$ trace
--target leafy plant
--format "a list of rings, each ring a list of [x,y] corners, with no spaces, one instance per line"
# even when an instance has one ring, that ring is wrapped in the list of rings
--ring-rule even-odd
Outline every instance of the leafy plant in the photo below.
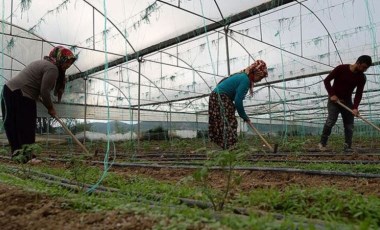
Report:
[[[19,163],[26,163],[31,159],[36,156],[40,154],[42,150],[42,147],[38,144],[25,144],[27,145],[23,145],[22,149],[16,150],[16,152],[14,154],[13,160],[14,160]]]
[[[302,140],[298,140],[293,138],[290,140],[286,142],[288,143],[284,143],[281,147],[282,150],[287,150],[293,152],[301,152],[305,149],[304,148],[306,142]]]
[[[239,149],[235,149],[230,151],[229,150],[209,152],[207,153],[209,160],[204,165],[201,169],[197,170],[193,175],[194,180],[200,184],[202,188],[202,192],[204,193],[211,203],[215,211],[222,211],[228,199],[232,189],[237,186],[241,183],[241,176],[234,171],[234,169],[239,162],[246,158],[247,154],[246,152]],[[223,188],[219,191],[215,191],[211,189],[211,185],[210,170],[214,166],[218,166],[222,168],[222,171],[225,176],[225,184]]]
[[[377,213],[380,206],[380,203],[378,198],[374,196],[363,197],[362,195],[349,190],[346,191],[338,190],[334,188],[305,188],[298,186],[290,186],[281,191],[276,189],[259,189],[251,191],[249,197],[249,201],[241,201],[240,203],[248,202],[250,206],[254,206],[266,211],[287,213],[293,215],[302,215],[308,218],[317,218],[325,220],[351,221],[363,224],[367,224],[372,227],[360,229],[377,229],[380,223],[379,215]]]
[[[130,140],[125,142],[122,145],[122,149],[126,151],[132,151],[136,149],[137,145],[135,142],[136,141]]]
[[[174,139],[173,140],[171,143],[171,147],[175,149],[173,150],[180,150],[182,151],[187,148],[191,146],[187,141],[182,139],[176,139],[178,138]]]
[[[1,150],[0,148],[0,155],[6,156],[7,154],[8,156],[8,151],[6,149],[2,148]]]
[[[84,179],[80,177],[84,177],[85,171],[86,171],[84,166],[83,159],[75,158],[71,158],[69,162],[68,163],[68,169],[70,169],[70,173],[73,177],[75,181],[80,181]]]

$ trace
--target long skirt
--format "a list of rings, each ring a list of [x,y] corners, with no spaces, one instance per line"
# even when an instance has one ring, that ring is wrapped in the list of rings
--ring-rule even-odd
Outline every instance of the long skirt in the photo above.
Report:
[[[13,92],[4,84],[1,106],[4,123],[4,127],[11,149],[12,153],[16,150],[20,149],[26,144],[31,144],[35,143],[36,117],[37,115],[36,104],[35,100],[23,96],[21,90],[14,90]]]
[[[237,128],[238,124],[235,115],[235,107],[233,102],[227,95],[223,94],[219,94],[212,92],[209,99],[209,136],[210,140],[218,145],[224,149],[229,149],[237,143]]]

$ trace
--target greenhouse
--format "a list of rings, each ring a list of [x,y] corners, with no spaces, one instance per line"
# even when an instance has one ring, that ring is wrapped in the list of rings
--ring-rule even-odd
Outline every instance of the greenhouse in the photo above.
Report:
[[[380,143],[380,107],[378,37],[380,0],[111,0],[1,0],[1,43],[0,80],[2,105],[0,187],[0,224],[7,229],[289,229],[376,229],[380,227]],[[23,134],[24,119],[16,121],[15,128],[5,122],[9,108],[5,89],[15,92],[11,86],[36,60],[47,60],[55,46],[69,49],[76,60],[63,74],[65,83],[62,99],[51,89],[50,96],[53,107],[47,108],[43,86],[29,81],[41,95],[36,100],[36,119],[33,123],[33,140],[22,143],[22,149],[15,151],[9,133]],[[224,149],[213,143],[211,129],[211,95],[220,82],[243,72],[259,59],[266,63],[267,77],[252,83],[252,94],[247,93],[243,101],[244,110],[251,123],[242,118],[238,105],[235,115],[237,123],[237,141],[233,148]],[[331,113],[325,79],[340,65],[354,66],[361,55],[370,55],[372,62],[365,74],[364,87],[357,115],[354,108],[339,107],[342,113],[354,114],[352,149],[347,153],[347,120],[340,115],[332,129],[328,145],[317,146],[325,133],[324,126]],[[32,110],[15,101],[21,108],[21,117],[34,119]],[[358,89],[355,85],[351,98],[356,102]]]

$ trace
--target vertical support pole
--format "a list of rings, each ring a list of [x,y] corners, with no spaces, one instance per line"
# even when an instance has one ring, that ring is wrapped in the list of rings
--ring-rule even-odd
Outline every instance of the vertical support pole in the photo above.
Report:
[[[270,133],[271,135],[273,131],[272,126],[272,121],[271,106],[271,96],[270,85],[268,85],[268,89],[269,103],[269,112],[270,128]]]
[[[11,8],[10,23],[10,35],[12,35],[13,20],[13,2],[15,1],[12,0],[11,3]]]
[[[220,37],[220,33],[218,33],[217,44],[217,59],[216,64],[217,66],[216,75],[219,76],[219,57],[220,45],[219,41]]]
[[[84,98],[84,129],[83,131],[84,135],[83,144],[85,144],[86,140],[86,134],[87,118],[87,83],[88,77],[87,75],[83,78],[84,80],[84,95],[85,93]]]
[[[302,30],[303,32],[302,27],[302,6],[300,3],[299,7],[300,5],[300,36],[301,40],[300,38],[301,43],[300,41],[301,49],[301,56],[303,56],[303,35]]]
[[[44,55],[43,54],[44,43],[42,39],[41,44],[42,42],[41,47],[41,58],[42,60]]]
[[[326,39],[328,40],[328,64],[331,65],[331,60],[330,57],[331,59],[330,50],[330,39]]]
[[[132,124],[131,128],[130,132],[131,130],[131,142],[133,140],[132,138],[133,136],[134,131],[135,133],[135,128],[134,119],[135,121],[134,116],[134,110],[135,109],[131,108],[131,119],[130,119]]]
[[[283,101],[282,99],[283,105],[283,123],[285,127],[285,132],[283,141],[286,142],[287,140],[287,135],[288,129],[287,122],[286,117],[287,119],[286,102],[286,84],[284,70],[283,56],[283,52],[281,36],[281,32],[279,29],[278,33],[280,49],[281,59],[282,73],[283,91]]]
[[[193,93],[195,93],[195,84],[196,86],[195,77],[195,72],[196,71],[192,70],[193,81],[192,82],[193,89]]]
[[[48,133],[46,140],[46,148],[49,148],[49,142],[50,128],[50,124],[51,118],[47,118],[47,135]]]
[[[162,62],[163,64],[162,57],[162,52],[160,52],[160,64],[161,62],[160,67],[160,78],[161,88],[163,88],[162,85],[163,68],[161,67],[163,67]]]
[[[13,60],[14,60],[12,56],[11,59],[11,66],[10,71],[11,75],[10,73],[12,79],[13,75]]]
[[[259,23],[260,33],[260,37],[261,41],[263,41],[262,30],[261,15],[259,12]]]
[[[93,29],[92,27],[93,31],[93,48],[95,51],[95,9],[93,6]]]
[[[171,142],[172,140],[172,103],[169,103],[169,130],[170,136],[169,134],[170,138],[169,138]]]
[[[166,114],[166,127],[168,130],[168,139],[167,139],[169,142],[170,144],[170,137],[171,135],[169,131],[169,113],[168,112],[164,113]]]
[[[176,61],[176,65],[178,68],[179,64],[179,55],[178,46],[178,42],[176,45],[176,58],[177,56]]]
[[[142,57],[138,57],[138,91],[138,117],[137,136],[137,145],[138,153],[140,150],[140,139],[141,133],[140,135],[141,123],[140,111],[141,95],[141,69]]]
[[[230,68],[229,53],[228,38],[228,26],[224,28],[225,34],[226,50],[227,61],[227,65],[228,77],[230,74]]]
[[[198,112],[195,113],[196,127],[196,139],[198,136],[199,129],[198,120]]]

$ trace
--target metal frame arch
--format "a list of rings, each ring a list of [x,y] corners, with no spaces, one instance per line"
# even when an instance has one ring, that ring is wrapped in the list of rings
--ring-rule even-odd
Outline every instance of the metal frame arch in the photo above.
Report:
[[[176,58],[192,69],[204,82],[211,91],[211,88],[204,79],[201,74],[199,74],[197,70],[195,70],[192,66],[182,59],[177,56],[171,54],[164,51],[157,51],[165,54],[166,54],[170,56],[172,56]]]
[[[114,87],[118,90],[119,90],[122,95],[126,98],[130,106],[132,106],[130,101],[128,97],[125,95],[121,89],[112,83],[110,83],[110,81],[100,78],[96,77],[91,77],[90,79],[90,76],[88,80],[93,79],[99,80],[104,82]]]
[[[136,52],[132,45],[122,32],[113,22],[113,21],[106,16],[105,15],[104,13],[103,13],[98,9],[86,0],[81,0],[84,2],[94,9],[100,14],[108,20],[106,21],[109,21],[114,28],[120,33],[127,42],[134,52]]]
[[[328,38],[329,37],[331,41],[334,46],[337,53],[342,64],[343,62],[338,49],[329,31],[324,24],[320,18],[309,8],[301,2],[299,0],[295,0],[298,4],[302,6],[308,10],[314,15],[324,28],[328,34]]]
[[[25,64],[17,59],[18,58],[14,58],[14,57],[7,54],[1,51],[0,52],[1,54],[7,56],[7,57],[16,61],[25,67],[27,65]],[[20,70],[13,70],[16,71],[22,71]]]
[[[53,43],[34,33],[24,28],[19,26],[12,23],[7,22],[0,19],[0,23],[3,23],[13,27],[15,27],[32,35],[40,39],[41,40],[35,39],[33,39],[39,41],[44,42],[54,47]],[[80,73],[81,71],[78,66],[75,65],[75,62],[73,65]],[[27,65],[20,62],[20,64],[23,64],[25,66]],[[14,36],[11,34],[9,34],[9,36]],[[3,34],[1,31],[0,34]],[[59,44],[57,43],[56,43],[54,44]],[[15,57],[14,59],[16,60]],[[27,39],[26,37],[25,39]],[[1,53],[3,53],[2,51]]]
[[[158,89],[165,98],[168,102],[169,100],[162,90],[153,82],[143,74],[141,73],[140,73],[142,77],[149,81],[153,85]],[[120,68],[121,68],[132,71],[136,73],[138,73],[138,71],[128,68],[129,67],[120,66]]]

